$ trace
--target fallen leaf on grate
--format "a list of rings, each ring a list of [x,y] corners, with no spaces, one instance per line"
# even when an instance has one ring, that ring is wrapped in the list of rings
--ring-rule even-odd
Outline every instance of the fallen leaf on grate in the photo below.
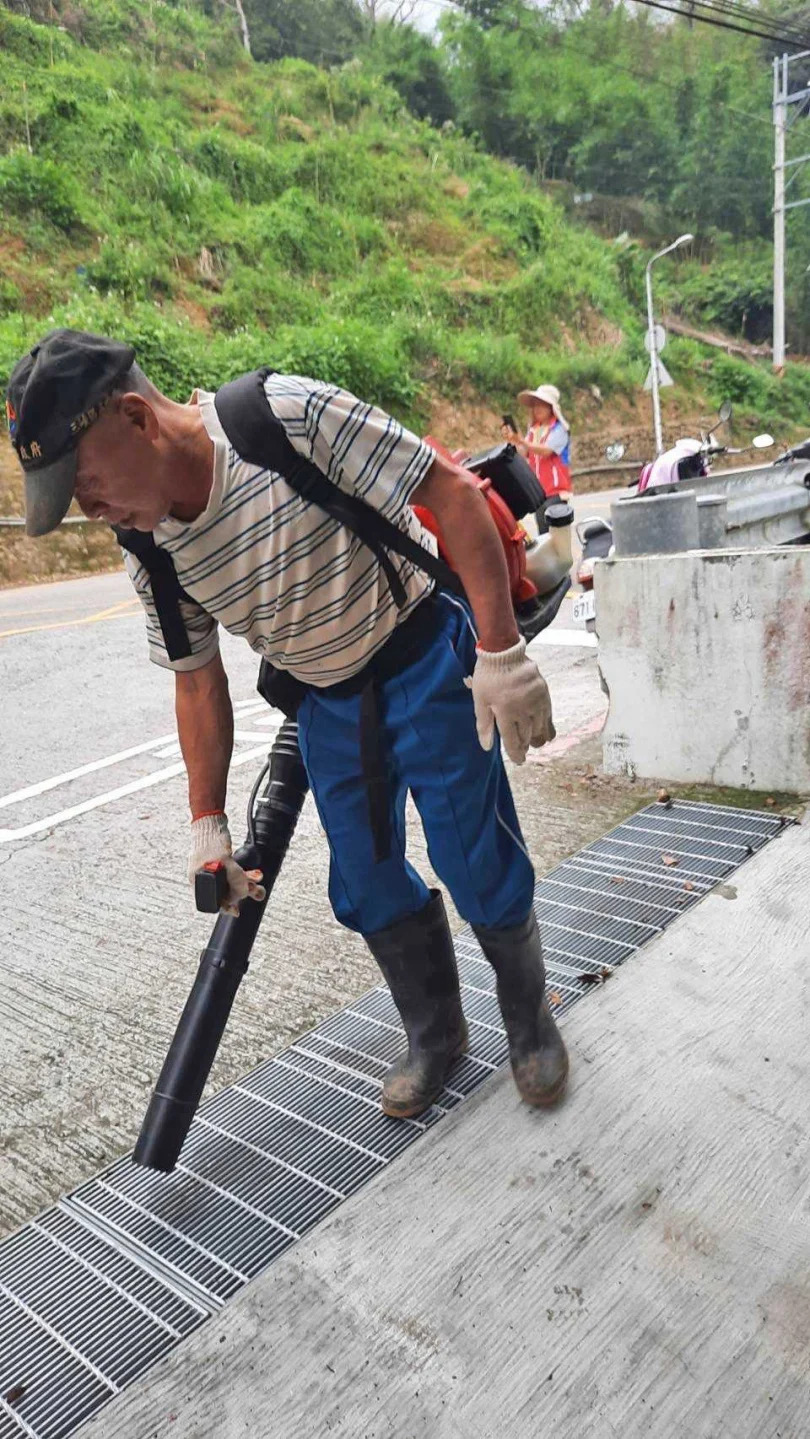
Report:
[[[562,1003],[562,997],[557,991],[551,991],[548,996],[549,1003],[556,1006]]]
[[[679,865],[680,861],[676,856],[669,854],[662,854],[661,858],[664,865],[671,867]]]
[[[626,882],[624,877],[616,876],[611,876],[610,882],[617,884],[622,884]]]
[[[598,972],[582,972],[578,976],[583,983],[591,985],[599,985],[604,983],[613,973],[613,969],[608,966],[602,966]]]
[[[21,1383],[13,1386],[4,1396],[5,1402],[10,1405],[18,1403],[24,1396],[26,1392],[26,1386]]]
[[[689,891],[694,891],[694,884],[690,881],[685,881],[683,887],[684,890]]]

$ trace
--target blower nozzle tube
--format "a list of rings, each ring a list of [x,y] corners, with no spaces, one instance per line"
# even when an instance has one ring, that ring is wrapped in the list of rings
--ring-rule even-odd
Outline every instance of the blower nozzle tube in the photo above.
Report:
[[[215,1058],[240,983],[248,967],[249,958],[259,925],[293,834],[309,786],[298,746],[296,723],[285,720],[270,752],[268,779],[252,820],[252,838],[233,856],[245,868],[261,868],[266,895],[264,902],[244,900],[237,917],[219,914],[209,941],[201,956],[199,968],[145,1116],[133,1156],[135,1164],[168,1173],[174,1169]]]

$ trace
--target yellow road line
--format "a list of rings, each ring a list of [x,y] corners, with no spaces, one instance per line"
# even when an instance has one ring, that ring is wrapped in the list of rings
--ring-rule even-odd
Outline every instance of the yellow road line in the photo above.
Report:
[[[81,625],[97,623],[109,619],[121,619],[130,617],[135,614],[139,605],[138,597],[133,597],[104,610],[91,615],[69,620],[0,631],[0,639],[17,635],[50,630],[56,630]],[[128,613],[120,613],[128,607]]]
[[[31,609],[12,609],[7,611],[0,609],[0,620],[13,620],[56,613],[61,615],[72,614],[84,614],[83,606],[56,605]]]

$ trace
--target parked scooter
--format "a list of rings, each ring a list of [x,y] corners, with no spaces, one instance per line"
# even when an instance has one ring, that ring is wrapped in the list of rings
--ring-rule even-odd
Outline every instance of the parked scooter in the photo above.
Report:
[[[810,461],[810,437],[794,446],[785,448],[773,462],[774,466],[791,460]]]
[[[608,557],[613,547],[613,535],[611,523],[603,517],[593,516],[579,522],[575,528],[582,552],[576,573],[576,580],[583,592],[574,599],[572,614],[574,623],[584,623],[587,631],[593,633],[596,627],[596,609],[594,589],[594,575],[596,560]]]
[[[748,446],[738,447],[723,444],[716,439],[716,431],[730,421],[733,412],[730,402],[725,401],[719,410],[716,422],[708,432],[702,433],[700,439],[684,437],[675,442],[674,446],[641,467],[637,480],[633,482],[638,495],[669,490],[682,482],[706,477],[711,474],[713,462],[721,456],[736,456],[772,447],[776,441],[768,434],[757,435]],[[624,444],[609,445],[606,450],[607,458],[617,461],[625,452]]]
[[[757,435],[747,447],[733,447],[719,443],[715,432],[732,418],[732,405],[727,401],[721,406],[714,426],[699,439],[684,438],[653,461],[643,464],[636,480],[631,483],[630,489],[640,496],[666,493],[685,482],[710,475],[713,461],[722,455],[735,456],[772,447],[776,441],[768,434]],[[575,622],[584,622],[589,631],[595,631],[596,612],[593,579],[596,560],[610,556],[613,545],[613,536],[610,521],[601,517],[592,517],[579,522],[576,528],[582,551],[576,578],[584,593],[574,601],[573,614]],[[619,441],[606,445],[605,456],[610,463],[618,463],[626,454],[626,445]],[[810,439],[779,458],[810,458]]]

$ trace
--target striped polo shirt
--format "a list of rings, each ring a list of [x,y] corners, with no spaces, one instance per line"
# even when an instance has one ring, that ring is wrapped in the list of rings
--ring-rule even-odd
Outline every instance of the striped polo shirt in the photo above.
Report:
[[[300,679],[317,686],[332,685],[357,673],[431,589],[434,581],[402,557],[391,555],[408,597],[404,608],[398,612],[379,562],[356,536],[318,507],[299,497],[279,474],[244,461],[230,445],[217,416],[213,394],[197,391],[194,397],[214,446],[213,483],[206,510],[190,524],[168,517],[153,531],[156,543],[171,554],[179,581],[193,602],[181,606],[193,654],[173,663],[166,652],[146,570],[132,555],[125,555],[127,569],[145,609],[150,659],[174,670],[191,670],[207,664],[218,650],[218,624],[246,640],[258,654]],[[274,374],[264,383],[268,401],[295,448],[314,463],[338,487],[359,497],[435,554],[435,542],[418,522],[408,502],[436,458],[432,450],[387,414],[335,386],[307,378]]]

